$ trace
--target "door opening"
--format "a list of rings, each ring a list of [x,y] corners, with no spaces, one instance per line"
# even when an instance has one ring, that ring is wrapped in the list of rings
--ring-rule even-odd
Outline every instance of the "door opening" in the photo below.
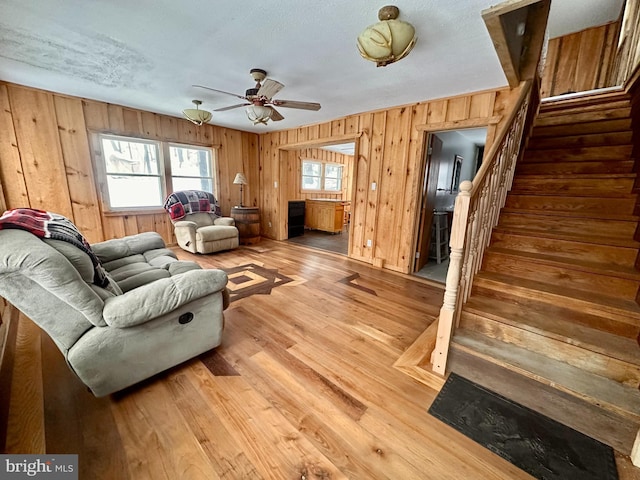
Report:
[[[467,180],[472,180],[482,164],[486,140],[487,128],[477,128],[431,132],[427,132],[424,165],[424,175],[420,195],[420,213],[418,219],[418,233],[415,253],[414,274],[441,283],[445,283],[449,260],[449,243],[455,198],[458,194],[460,182]]]

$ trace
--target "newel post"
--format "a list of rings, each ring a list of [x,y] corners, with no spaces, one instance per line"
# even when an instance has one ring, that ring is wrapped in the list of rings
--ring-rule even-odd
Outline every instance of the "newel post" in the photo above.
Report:
[[[456,196],[450,241],[450,261],[446,279],[446,284],[443,302],[438,320],[438,325],[436,341],[436,345],[431,357],[433,371],[441,375],[445,375],[448,352],[451,338],[455,327],[456,307],[459,303],[458,298],[461,275],[463,264],[465,240],[467,229],[471,198],[472,181],[465,181],[460,184],[460,194]]]

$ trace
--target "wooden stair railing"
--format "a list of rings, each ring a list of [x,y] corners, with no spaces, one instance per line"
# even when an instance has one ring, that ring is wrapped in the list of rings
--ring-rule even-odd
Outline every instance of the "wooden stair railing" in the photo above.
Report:
[[[450,240],[450,262],[447,274],[443,304],[439,314],[435,348],[431,356],[432,371],[445,376],[448,354],[452,336],[459,321],[462,306],[467,301],[472,285],[474,275],[480,268],[485,250],[489,244],[493,227],[497,225],[500,210],[504,205],[507,193],[511,189],[516,162],[523,149],[525,128],[534,116],[539,104],[538,81],[528,80],[520,84],[520,93],[514,108],[498,134],[473,182],[465,181],[460,186],[460,192],[455,201]]]

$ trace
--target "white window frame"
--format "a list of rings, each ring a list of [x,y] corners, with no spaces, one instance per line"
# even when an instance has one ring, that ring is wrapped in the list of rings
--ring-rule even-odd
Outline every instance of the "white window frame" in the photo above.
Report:
[[[300,180],[301,182],[300,187],[302,192],[315,192],[338,193],[342,192],[344,169],[344,165],[339,163],[328,163],[313,159],[302,159],[301,164],[301,175]],[[338,182],[338,189],[326,189],[326,166],[334,166],[340,168],[340,176],[337,178]],[[316,176],[304,175],[304,163],[309,163],[317,165],[320,165],[320,177]],[[304,180],[306,177],[315,178],[319,178],[320,189],[310,189],[304,187]]]
[[[209,151],[210,171],[211,175],[210,179],[214,196],[219,189],[216,173],[216,149],[210,146],[173,142],[163,141],[139,137],[98,132],[92,132],[96,170],[104,211],[117,213],[128,212],[136,212],[157,211],[162,209],[164,201],[169,193],[173,192],[173,177],[170,162],[170,146],[201,150]],[[110,194],[108,184],[107,162],[104,155],[102,141],[103,139],[156,145],[158,155],[158,174],[142,174],[134,173],[124,175],[129,176],[159,177],[161,199],[159,205],[147,206],[131,206],[117,207],[111,206]],[[175,178],[210,178],[208,177],[187,177],[183,175],[176,175]]]

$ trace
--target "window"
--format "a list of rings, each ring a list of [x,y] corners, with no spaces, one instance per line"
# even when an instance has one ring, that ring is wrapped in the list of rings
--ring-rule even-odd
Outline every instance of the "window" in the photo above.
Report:
[[[169,148],[170,152],[173,191],[186,190],[203,190],[213,193],[213,178],[211,170],[211,152],[209,149],[171,144]]]
[[[114,209],[130,209],[162,207],[164,200],[169,192],[190,189],[204,190],[213,193],[214,181],[211,149],[196,146],[176,144],[142,139],[100,134],[98,135],[101,152],[101,168],[105,177],[106,190],[103,194],[108,207]],[[165,164],[165,157],[170,160]]]
[[[308,160],[302,160],[302,190],[323,190],[327,191],[338,192],[342,190],[342,179],[343,165],[337,164],[325,164],[321,162]]]
[[[341,191],[342,187],[342,174],[343,166],[336,164],[325,164],[324,173],[324,190],[331,191]]]
[[[321,190],[322,170],[322,163],[313,161],[304,160],[302,163],[302,190]]]

